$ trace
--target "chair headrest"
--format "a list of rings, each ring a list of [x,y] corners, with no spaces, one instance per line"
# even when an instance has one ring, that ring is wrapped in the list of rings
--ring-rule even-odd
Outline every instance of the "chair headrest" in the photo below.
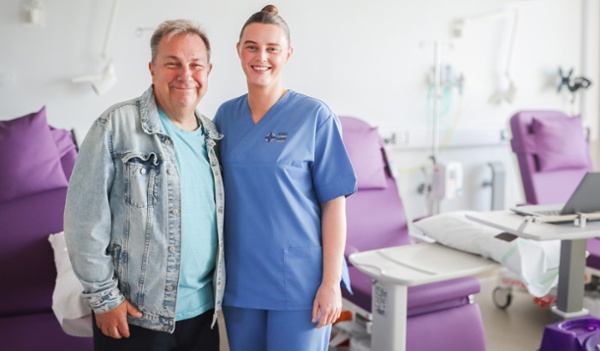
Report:
[[[385,189],[387,185],[385,170],[386,164],[384,152],[383,142],[378,133],[377,128],[372,127],[363,121],[352,117],[339,117],[342,124],[342,137],[357,176],[358,190],[375,189]]]
[[[587,143],[580,116],[570,117],[563,112],[555,111],[521,111],[512,116],[510,122],[513,135],[511,142],[512,150],[517,154],[530,154],[536,156],[536,169],[540,172],[544,172],[565,169],[591,168]]]

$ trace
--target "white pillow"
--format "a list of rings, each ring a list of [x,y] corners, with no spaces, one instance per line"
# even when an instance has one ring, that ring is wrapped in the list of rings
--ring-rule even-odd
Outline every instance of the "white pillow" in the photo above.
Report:
[[[502,231],[470,220],[464,216],[470,213],[477,213],[470,211],[457,211],[437,215],[426,218],[414,223],[415,227],[419,229],[424,235],[433,239],[439,243],[456,249],[480,255],[498,262],[517,275],[526,286],[531,294],[537,297],[544,297],[558,283],[558,270],[560,259],[560,240],[541,241],[519,238],[509,242],[495,237]]]
[[[63,232],[55,234],[50,234],[48,239],[53,249],[57,275],[55,287],[53,294],[52,309],[60,324],[65,333],[75,336],[86,337],[91,337],[93,334],[92,328],[91,309],[85,300],[80,296],[83,290],[83,286],[74,274],[68,254]]]

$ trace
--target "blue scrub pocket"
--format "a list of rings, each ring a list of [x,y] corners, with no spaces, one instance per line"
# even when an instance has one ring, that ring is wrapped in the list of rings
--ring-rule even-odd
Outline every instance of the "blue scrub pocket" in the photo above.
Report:
[[[321,283],[322,277],[322,247],[291,247],[284,250],[285,279],[286,297],[286,302],[287,308],[294,309],[312,309],[313,302],[317,291]]]

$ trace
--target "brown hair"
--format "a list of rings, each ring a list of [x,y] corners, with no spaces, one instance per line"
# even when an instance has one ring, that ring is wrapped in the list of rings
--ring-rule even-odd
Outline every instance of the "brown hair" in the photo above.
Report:
[[[160,24],[154,32],[150,40],[151,54],[151,62],[154,63],[158,52],[158,47],[160,42],[165,35],[169,40],[175,36],[183,34],[190,35],[198,35],[203,41],[206,47],[208,61],[210,64],[211,49],[209,40],[207,35],[200,26],[190,21],[182,19],[175,20],[167,20]]]
[[[278,26],[284,30],[288,44],[291,45],[291,41],[290,32],[288,25],[278,13],[278,8],[274,5],[267,5],[260,11],[253,14],[245,23],[242,28],[240,32],[239,39],[241,40],[244,31],[247,26],[253,23],[269,24],[273,24]]]

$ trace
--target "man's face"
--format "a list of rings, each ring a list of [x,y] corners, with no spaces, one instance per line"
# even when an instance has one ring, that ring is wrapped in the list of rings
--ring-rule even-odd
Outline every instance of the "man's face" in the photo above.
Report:
[[[170,40],[166,36],[161,39],[154,62],[149,64],[156,99],[159,106],[168,113],[183,110],[194,110],[206,93],[208,86],[208,77],[212,67],[208,60],[207,48],[204,42],[198,35],[188,34],[173,36]]]

